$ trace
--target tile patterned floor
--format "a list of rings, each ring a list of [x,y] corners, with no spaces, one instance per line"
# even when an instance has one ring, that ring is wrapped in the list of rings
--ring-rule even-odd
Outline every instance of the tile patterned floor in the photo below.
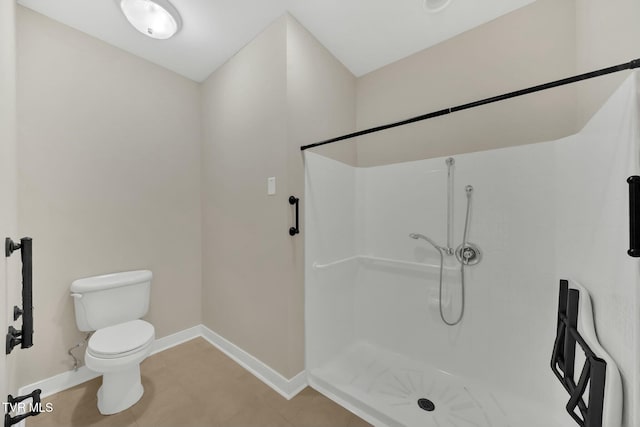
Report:
[[[86,427],[90,426],[121,427],[355,427],[370,426],[358,417],[308,387],[289,402],[203,339],[198,338],[147,358],[141,365],[142,382],[146,392],[140,401],[126,411],[110,416],[102,416],[98,411],[96,393],[101,383],[99,378],[43,399],[43,403],[50,402],[53,406],[53,412],[41,414],[27,420],[27,427]]]

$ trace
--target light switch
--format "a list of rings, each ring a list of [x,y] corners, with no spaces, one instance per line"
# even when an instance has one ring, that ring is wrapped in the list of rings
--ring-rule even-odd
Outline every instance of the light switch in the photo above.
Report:
[[[276,177],[269,177],[267,180],[267,194],[270,195],[275,195],[276,193]]]

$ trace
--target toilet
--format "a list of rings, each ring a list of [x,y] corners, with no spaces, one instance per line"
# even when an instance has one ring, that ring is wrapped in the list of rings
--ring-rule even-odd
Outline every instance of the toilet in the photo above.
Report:
[[[85,355],[85,363],[88,369],[102,374],[103,382],[97,394],[100,414],[107,415],[118,413],[134,405],[142,396],[144,391],[141,383],[140,364],[150,353],[155,337],[154,326],[140,318],[148,313],[152,271],[140,270],[91,277],[75,280],[71,285],[70,291],[74,301],[76,323],[80,331],[95,331],[89,340]]]

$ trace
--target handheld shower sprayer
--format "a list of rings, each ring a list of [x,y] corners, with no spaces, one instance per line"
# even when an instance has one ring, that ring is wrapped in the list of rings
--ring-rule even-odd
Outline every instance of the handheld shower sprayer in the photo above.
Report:
[[[426,236],[418,233],[412,233],[408,236],[413,239],[421,239],[426,241],[442,254],[449,254],[450,249],[446,247],[441,246],[434,242],[433,240]]]

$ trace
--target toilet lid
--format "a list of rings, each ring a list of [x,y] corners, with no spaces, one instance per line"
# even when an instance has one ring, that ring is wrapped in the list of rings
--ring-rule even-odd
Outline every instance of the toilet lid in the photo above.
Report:
[[[90,339],[88,345],[88,351],[96,356],[111,357],[133,352],[138,349],[145,346],[154,340],[155,334],[154,327],[148,322],[141,320],[135,320],[123,323],[97,330]]]

